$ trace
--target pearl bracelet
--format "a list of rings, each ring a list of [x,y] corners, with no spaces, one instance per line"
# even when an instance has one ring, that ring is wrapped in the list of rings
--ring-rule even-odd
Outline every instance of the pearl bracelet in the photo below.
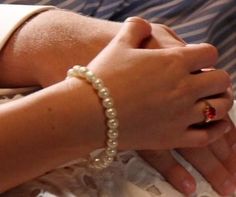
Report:
[[[118,129],[119,123],[116,117],[117,117],[117,112],[115,108],[112,106],[114,105],[113,100],[110,95],[108,88],[105,87],[102,80],[96,77],[92,71],[91,71],[86,67],[75,65],[74,67],[68,70],[66,79],[74,77],[86,79],[93,87],[97,92],[99,97],[102,99],[102,104],[105,109],[105,114],[107,118],[107,125],[108,129],[107,134],[108,139],[107,140],[107,146],[99,155],[94,158],[91,159],[89,163],[89,167],[97,169],[103,169],[109,166],[113,161],[117,154],[117,149],[118,143],[117,139],[119,134]]]

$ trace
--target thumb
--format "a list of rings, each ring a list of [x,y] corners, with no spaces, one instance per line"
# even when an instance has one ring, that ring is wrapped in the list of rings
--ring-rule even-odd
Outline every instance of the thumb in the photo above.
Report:
[[[151,25],[145,20],[141,18],[137,17],[131,17],[126,19],[122,27],[118,33],[113,41],[131,48],[138,48],[141,44],[144,39],[149,37],[151,34]]]

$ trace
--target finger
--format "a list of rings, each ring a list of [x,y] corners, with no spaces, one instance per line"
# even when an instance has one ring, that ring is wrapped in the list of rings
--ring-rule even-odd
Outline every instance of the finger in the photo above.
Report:
[[[196,44],[186,45],[186,47],[177,47],[170,49],[165,49],[171,51],[176,55],[176,60],[177,60],[181,61],[182,65],[186,67],[189,72],[194,72],[199,70],[203,68],[207,68],[211,66],[216,64],[218,55],[217,51],[215,47],[211,45],[206,43],[201,43],[203,44]]]
[[[201,147],[206,146],[211,143],[212,143],[224,135],[225,133],[229,132],[232,127],[232,125],[229,121],[225,120],[221,120],[216,122],[207,124],[202,126],[193,126],[188,129],[178,141],[178,147],[183,147],[183,145],[186,147]]]
[[[170,183],[178,190],[183,193],[188,195],[194,192],[196,188],[195,180],[194,179],[190,173],[175,160],[169,151],[139,151],[140,155],[153,167],[159,171],[168,181]]]
[[[227,144],[224,149],[224,147],[218,146],[217,148],[216,144],[213,151],[215,152],[215,153],[222,161],[229,171],[230,171],[234,178],[234,182],[236,183],[236,130],[235,126],[233,126],[231,130],[226,134],[224,138]],[[223,153],[217,153],[219,152],[226,149],[227,152],[223,155]],[[228,115],[227,119],[232,122],[233,125],[235,124],[231,121],[229,116]],[[225,157],[227,157],[227,153],[229,154],[228,158]],[[230,151],[228,150],[229,148],[230,150]],[[229,152],[231,153],[228,153]]]
[[[227,92],[226,91],[232,96],[232,91],[228,89],[231,85],[231,81],[229,75],[229,74],[222,70],[214,70],[216,71],[207,72],[203,72],[199,74],[195,74],[190,76],[188,79],[187,83],[190,84],[191,84],[192,89],[191,90],[191,94],[195,96],[195,97],[199,99],[202,98],[223,93]]]
[[[233,151],[226,139],[224,137],[219,139],[218,140],[210,145],[209,148],[217,158],[220,161],[233,177],[234,183],[236,183],[236,155]]]
[[[182,47],[185,46],[185,42],[184,44],[183,41],[166,26],[161,24],[153,24],[153,23],[151,24],[152,28],[152,35],[151,39],[147,40],[143,44],[143,48],[154,49],[178,47]]]
[[[209,182],[213,187],[216,191],[222,195],[229,195],[233,193],[235,191],[236,187],[234,183],[233,184],[233,179],[229,172],[225,169],[225,168],[211,152],[208,148],[199,148],[197,149],[183,149],[179,150],[183,157],[191,163]]]
[[[218,98],[213,98],[209,99],[201,100],[196,103],[193,108],[192,118],[193,124],[204,122],[206,119],[204,112],[206,109],[206,107],[210,105],[214,110],[212,116],[212,121],[220,120],[224,118],[225,117],[232,106],[233,102],[232,101],[232,97],[231,93],[225,93],[225,94]]]
[[[233,126],[231,130],[225,135],[225,140],[226,138],[227,143],[231,148],[231,149],[236,156],[236,128],[233,122],[232,121],[228,115],[227,117],[228,121],[231,121],[231,122]]]
[[[230,145],[232,149],[235,153],[236,155],[236,128],[234,127],[230,130],[231,131],[227,133],[225,137],[226,137],[227,143],[228,141],[229,147]]]
[[[220,161],[225,161],[230,155],[232,151],[229,145],[224,137],[223,137],[219,139],[210,145],[209,148]]]
[[[158,25],[160,25],[171,35],[177,40],[183,44],[184,44],[184,47],[187,43],[180,37],[179,37],[175,31],[169,27],[165,25],[161,24]]]
[[[112,42],[117,42],[126,46],[126,47],[137,48],[139,47],[143,40],[151,35],[151,28],[150,24],[146,21],[138,17],[131,17],[127,19],[126,19],[121,29],[118,33],[116,37],[114,38]]]

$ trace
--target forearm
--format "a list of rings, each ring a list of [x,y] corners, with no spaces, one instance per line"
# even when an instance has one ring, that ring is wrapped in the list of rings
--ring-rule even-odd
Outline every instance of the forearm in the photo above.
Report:
[[[1,184],[0,191],[3,191],[42,174],[64,163],[74,159],[87,156],[89,152],[97,148],[104,147],[105,135],[106,130],[104,120],[103,110],[95,94],[90,86],[82,81],[75,79],[62,82],[19,100],[6,104],[0,106],[0,142],[1,146],[0,151],[0,180]]]
[[[76,64],[87,65],[107,44],[114,36],[120,28],[120,24],[86,17],[71,12],[60,10],[49,10],[51,11],[44,12],[34,17],[18,29],[11,38],[2,52],[0,58],[1,71],[0,78],[0,83],[3,85],[14,86],[37,85],[39,84],[45,86],[62,80],[68,68],[72,65]]]

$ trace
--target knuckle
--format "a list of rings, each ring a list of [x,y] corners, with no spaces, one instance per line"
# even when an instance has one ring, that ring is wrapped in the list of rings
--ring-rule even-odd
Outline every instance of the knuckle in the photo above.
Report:
[[[164,24],[159,24],[159,26],[168,31],[172,31],[171,28]]]
[[[157,25],[162,28],[165,29],[169,29],[169,27],[167,25],[158,23]]]
[[[202,43],[202,44],[205,48],[208,55],[213,56],[211,57],[215,58],[216,61],[218,57],[218,51],[216,47],[208,43]]]
[[[177,50],[173,50],[171,54],[171,58],[174,63],[177,64],[183,64],[184,62],[184,55],[181,51]]]
[[[222,70],[218,70],[218,73],[219,77],[218,75],[219,79],[219,83],[220,82],[222,87],[225,89],[226,89],[230,86],[231,82],[230,76],[229,75],[226,71]]]
[[[188,100],[189,100],[188,96],[185,95],[191,95],[195,92],[193,92],[193,87],[189,85],[189,80],[183,80],[185,79],[181,80],[178,84],[176,88],[176,90],[180,92],[179,97],[178,99],[182,99],[186,98],[186,102],[188,98]]]

